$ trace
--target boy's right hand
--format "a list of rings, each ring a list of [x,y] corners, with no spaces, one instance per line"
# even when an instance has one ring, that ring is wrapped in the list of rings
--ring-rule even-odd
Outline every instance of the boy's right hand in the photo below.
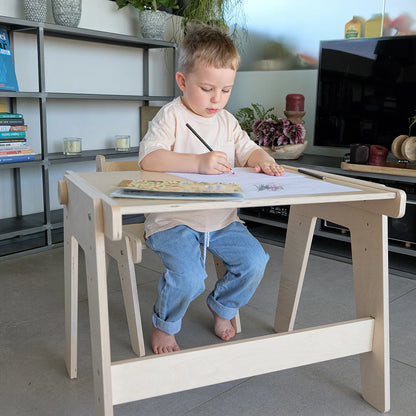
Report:
[[[219,151],[214,151],[205,153],[198,155],[199,161],[199,166],[198,173],[203,174],[218,174],[227,173],[231,171],[231,164],[228,162],[226,153]]]

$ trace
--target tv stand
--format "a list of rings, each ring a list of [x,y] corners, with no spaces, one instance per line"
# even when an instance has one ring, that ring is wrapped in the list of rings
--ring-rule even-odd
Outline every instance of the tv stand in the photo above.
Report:
[[[388,225],[389,229],[389,260],[391,272],[410,278],[415,278],[416,262],[416,186],[414,177],[401,176],[379,173],[348,171],[341,168],[341,157],[336,157],[313,155],[303,155],[298,160],[278,160],[279,163],[291,166],[312,169],[384,184],[391,187],[402,189],[407,193],[406,213],[404,217],[399,219],[389,219]],[[240,209],[240,218],[246,222],[249,228],[261,241],[273,244],[284,245],[289,207],[274,207],[248,208]],[[317,220],[312,247],[312,252],[327,257],[345,261],[351,261],[349,230],[323,220]]]

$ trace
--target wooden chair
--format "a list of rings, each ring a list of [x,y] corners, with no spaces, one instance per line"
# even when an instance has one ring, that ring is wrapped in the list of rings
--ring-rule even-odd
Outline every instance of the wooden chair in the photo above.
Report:
[[[117,262],[129,331],[132,348],[136,355],[145,356],[145,349],[137,288],[135,269],[134,265],[142,261],[142,250],[146,248],[144,237],[144,223],[123,225],[123,235],[120,241],[105,240],[106,253]],[[66,339],[67,351],[66,356],[68,372],[71,378],[75,378],[77,373],[77,308],[78,294],[77,277],[78,257],[74,248],[72,256],[70,277],[74,282],[67,285],[68,307],[69,311],[66,315]],[[100,172],[139,170],[138,161],[107,161],[103,155],[96,155],[96,170]],[[214,262],[218,279],[224,275],[225,268],[221,260],[214,256]],[[236,319],[237,333],[241,332],[241,325],[239,316],[237,312]],[[59,193],[64,193],[61,189]]]

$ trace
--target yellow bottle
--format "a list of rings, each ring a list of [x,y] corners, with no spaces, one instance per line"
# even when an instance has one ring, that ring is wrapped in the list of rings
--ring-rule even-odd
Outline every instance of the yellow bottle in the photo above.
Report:
[[[346,23],[345,28],[345,36],[343,36],[347,39],[352,38],[358,38],[362,37],[364,32],[365,20],[362,18],[358,16],[353,16],[353,17],[350,21]]]

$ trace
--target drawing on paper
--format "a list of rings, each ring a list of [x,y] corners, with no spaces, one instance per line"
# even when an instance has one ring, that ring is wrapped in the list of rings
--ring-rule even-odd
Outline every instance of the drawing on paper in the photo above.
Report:
[[[269,184],[254,184],[258,192],[265,192],[263,191],[276,192],[282,190],[284,190],[284,188],[281,184],[277,183],[271,183]]]

